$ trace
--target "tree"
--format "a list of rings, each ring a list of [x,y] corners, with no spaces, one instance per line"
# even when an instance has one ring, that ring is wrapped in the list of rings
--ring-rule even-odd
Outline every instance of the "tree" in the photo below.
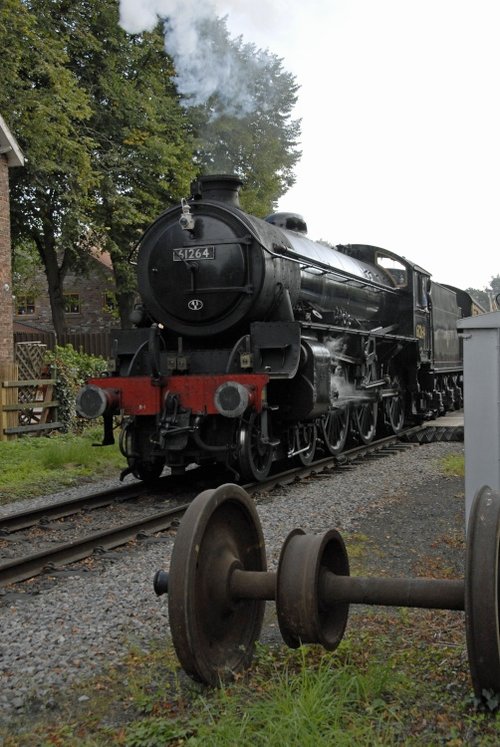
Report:
[[[282,60],[270,52],[257,49],[255,45],[243,43],[242,38],[231,39],[224,19],[203,22],[203,32],[217,50],[217,56],[223,61],[231,58],[231,73],[237,80],[231,80],[231,97],[221,90],[211,95],[203,106],[192,107],[190,114],[197,137],[196,161],[203,173],[236,173],[243,181],[242,204],[247,211],[262,217],[275,209],[277,201],[295,182],[293,170],[301,154],[297,147],[301,123],[291,118],[299,87],[292,74],[284,70]],[[233,107],[228,108],[227,100],[234,101],[235,89],[243,89],[244,93]]]
[[[122,321],[126,326],[132,302],[133,274],[125,261],[143,230],[159,212],[188,193],[189,179],[194,176],[190,127],[172,83],[173,69],[163,50],[163,36],[160,31],[131,38],[118,26],[118,6],[116,0],[82,0],[76,3],[65,0],[6,0],[0,28],[1,59],[7,61],[5,83],[0,89],[0,107],[27,157],[27,167],[16,171],[12,186],[12,230],[14,245],[26,240],[35,242],[46,273],[56,335],[65,329],[63,283],[67,269],[85,268],[92,245],[111,251]]]
[[[490,282],[490,287],[487,287],[481,290],[467,287],[466,292],[470,294],[474,300],[478,303],[487,311],[494,310],[500,308],[500,275],[492,276]]]
[[[65,19],[72,70],[89,97],[93,111],[88,124],[93,143],[93,164],[98,180],[92,214],[93,223],[99,236],[99,246],[110,253],[112,259],[122,326],[128,326],[136,278],[128,261],[130,253],[148,224],[161,212],[188,194],[190,181],[196,174],[193,162],[193,144],[190,125],[173,84],[174,69],[164,50],[164,40],[160,25],[151,32],[130,37],[118,26],[118,4],[113,0],[81,0],[72,5]],[[73,33],[76,28],[86,30],[86,37]]]
[[[222,110],[222,91],[213,94],[206,104],[190,108],[177,91],[178,76],[165,49],[161,24],[147,33],[128,35],[118,24],[118,0],[3,0],[0,22],[0,49],[3,79],[0,88],[0,109],[27,156],[26,168],[15,170],[12,183],[12,232],[14,247],[32,242],[37,247],[47,278],[55,331],[61,335],[65,327],[63,283],[68,270],[86,269],[91,248],[97,246],[111,253],[122,325],[127,326],[134,292],[134,275],[126,260],[145,228],[159,213],[189,194],[189,182],[201,172],[228,171],[237,173],[246,183],[242,198],[246,210],[264,216],[293,182],[293,168],[299,156],[296,146],[300,124],[289,119],[298,91],[293,77],[284,71],[280,59],[229,37],[223,18],[207,24],[211,44],[234,55],[253,74],[249,89],[252,107],[235,110]]]
[[[489,310],[489,299],[488,292],[485,290],[476,289],[472,288],[467,288],[466,291],[480,306],[486,310]]]
[[[47,276],[54,326],[59,334],[64,328],[63,279],[72,259],[85,238],[90,189],[95,183],[91,162],[91,140],[81,126],[91,113],[87,97],[68,68],[68,58],[64,42],[34,9],[34,4],[17,0],[4,0],[0,19],[0,45],[3,78],[0,88],[0,108],[26,155],[25,168],[14,170],[11,181],[12,230],[14,243],[34,242],[40,255]]]

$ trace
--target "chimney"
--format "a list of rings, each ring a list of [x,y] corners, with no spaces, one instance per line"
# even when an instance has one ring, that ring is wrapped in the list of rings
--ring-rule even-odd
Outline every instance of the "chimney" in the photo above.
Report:
[[[213,200],[230,204],[230,205],[240,208],[239,197],[239,192],[243,182],[237,176],[231,175],[204,175],[191,183],[191,195],[195,200],[200,199]]]

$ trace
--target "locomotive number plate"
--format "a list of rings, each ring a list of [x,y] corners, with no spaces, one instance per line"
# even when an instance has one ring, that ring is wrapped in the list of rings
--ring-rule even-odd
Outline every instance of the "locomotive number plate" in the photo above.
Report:
[[[211,260],[215,259],[215,246],[211,245],[212,246],[186,247],[179,248],[173,250],[173,261],[205,260]]]

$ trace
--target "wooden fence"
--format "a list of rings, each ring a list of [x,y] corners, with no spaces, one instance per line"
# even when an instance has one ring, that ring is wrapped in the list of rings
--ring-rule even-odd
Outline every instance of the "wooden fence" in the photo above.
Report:
[[[107,359],[111,357],[112,336],[113,336],[112,330],[106,332],[84,333],[68,333],[60,336],[57,342],[58,345],[64,345],[71,344],[78,352],[82,352]],[[22,342],[40,342],[46,345],[49,350],[54,350],[57,341],[54,332],[15,332],[14,337],[15,343]]]
[[[18,364],[3,364],[0,368],[0,441],[13,440],[20,434],[41,433],[62,428],[63,424],[57,421],[57,411],[58,401],[53,398],[53,394],[56,378],[24,379],[19,381]]]

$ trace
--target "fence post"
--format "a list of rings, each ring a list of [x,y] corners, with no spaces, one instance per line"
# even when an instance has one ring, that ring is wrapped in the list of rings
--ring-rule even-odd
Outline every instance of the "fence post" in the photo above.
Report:
[[[18,436],[5,434],[5,430],[10,426],[14,426],[17,421],[17,412],[5,411],[4,406],[18,403],[18,392],[17,388],[8,388],[3,386],[4,380],[17,381],[18,375],[18,368],[16,364],[2,364],[0,367],[0,441],[14,440]]]

